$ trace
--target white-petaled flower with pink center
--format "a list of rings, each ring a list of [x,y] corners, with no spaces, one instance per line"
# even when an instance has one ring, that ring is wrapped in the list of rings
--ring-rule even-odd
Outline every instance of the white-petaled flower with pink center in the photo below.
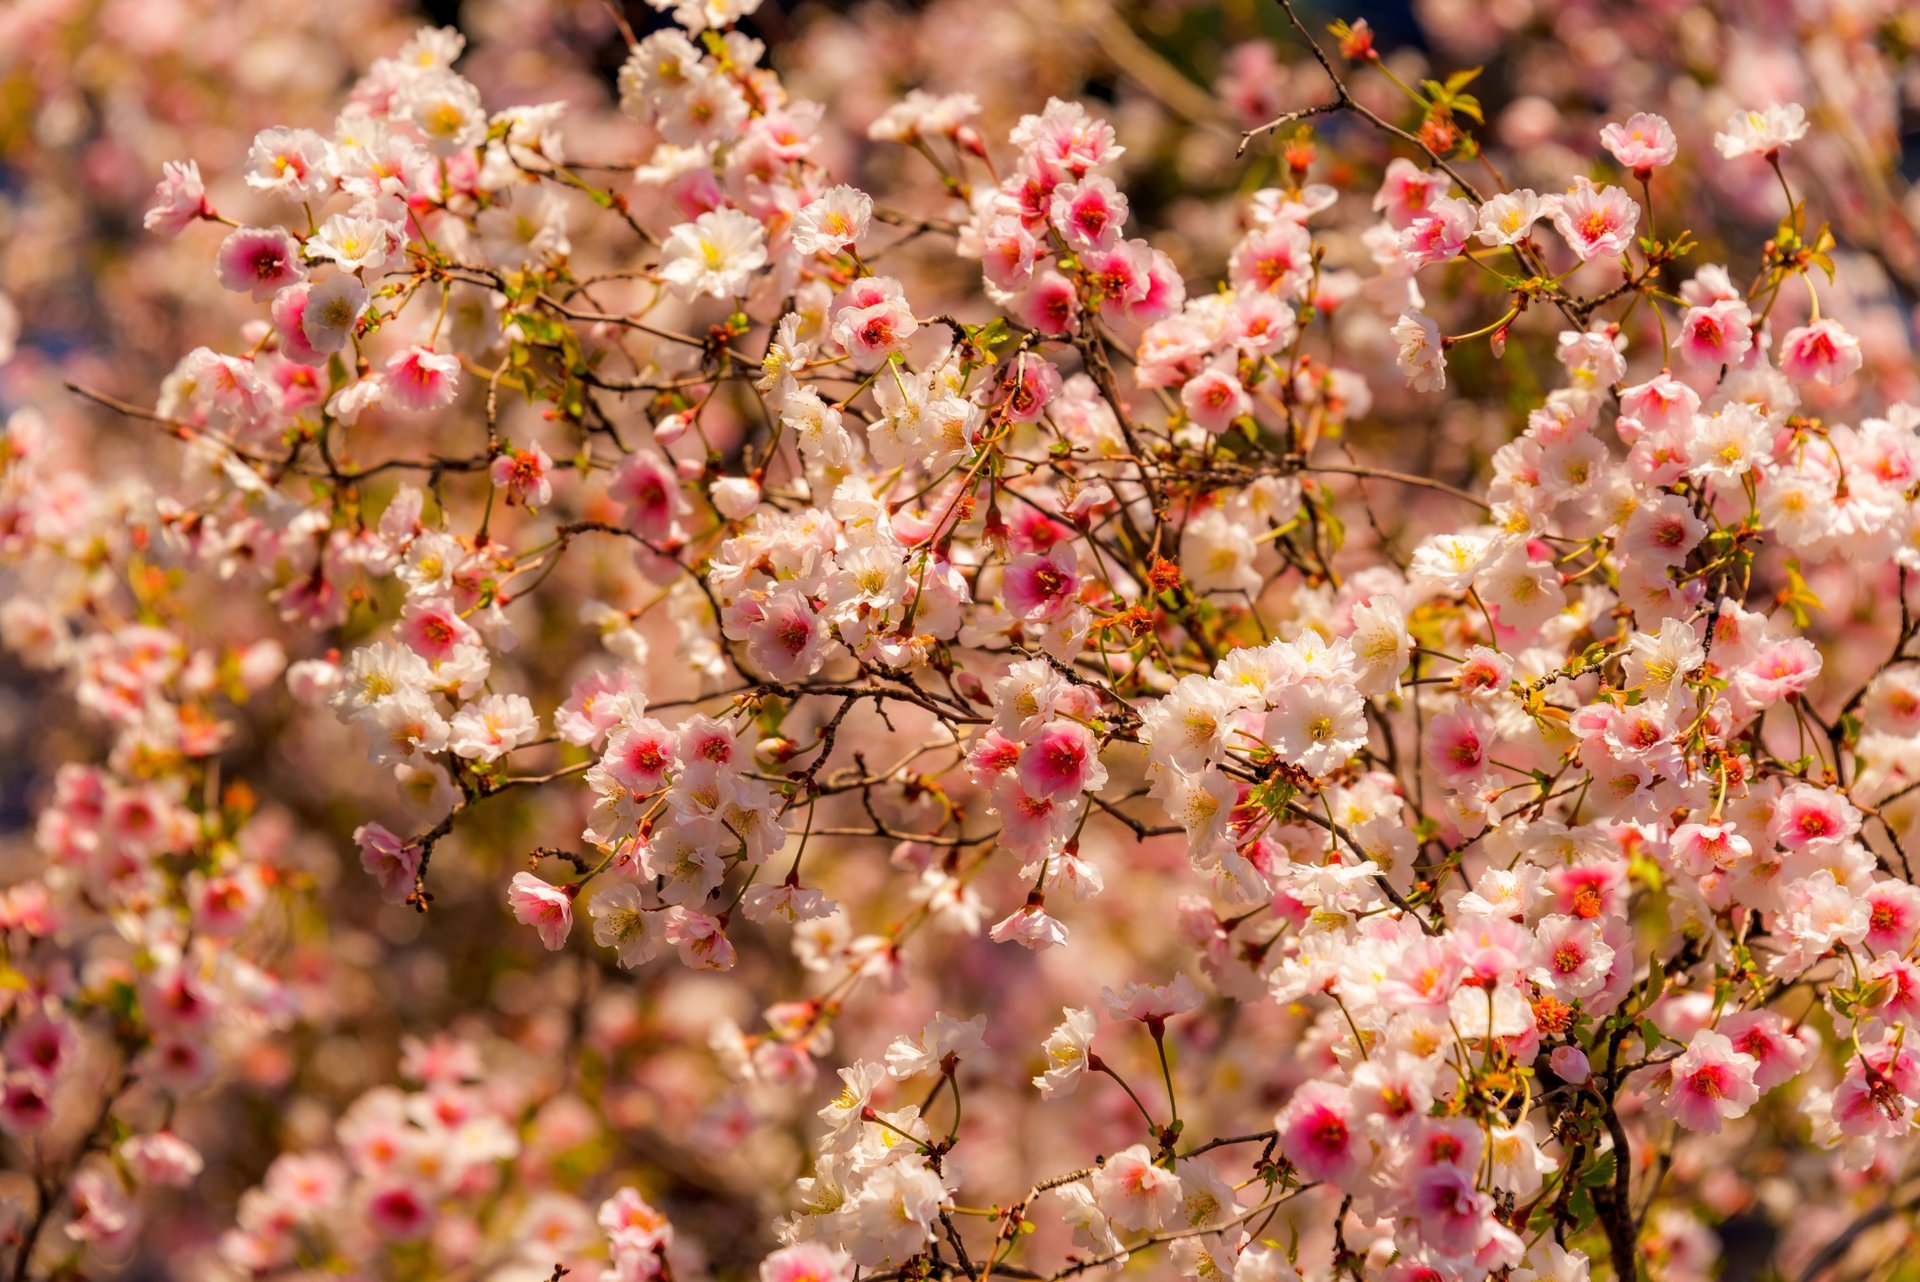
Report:
[[[1345,1188],[1355,1182],[1361,1172],[1360,1143],[1353,1129],[1353,1105],[1347,1090],[1331,1081],[1310,1081],[1301,1086],[1276,1116],[1277,1149],[1307,1180],[1332,1182]]]
[[[1254,229],[1237,246],[1229,260],[1229,278],[1237,290],[1272,293],[1288,298],[1297,297],[1311,277],[1313,268],[1312,241],[1306,229],[1295,223],[1281,222]]]
[[[785,587],[759,600],[743,598],[727,608],[725,622],[728,637],[745,640],[748,658],[775,681],[795,681],[810,675],[821,667],[832,638],[829,628],[800,590]]]
[[[544,946],[550,950],[558,950],[564,946],[572,925],[573,897],[569,890],[546,882],[530,872],[523,871],[515,874],[510,883],[508,898],[514,917],[521,923],[535,928]]]
[[[1852,839],[1858,832],[1862,822],[1860,813],[1841,793],[1804,783],[1792,785],[1778,800],[1769,827],[1769,836],[1783,848],[1792,851],[1826,851]]]
[[[854,363],[861,369],[873,369],[890,354],[902,350],[907,340],[920,327],[907,303],[901,283],[890,277],[866,277],[857,280],[833,300],[830,309],[830,336],[854,358]]]
[[[851,186],[841,185],[830,189],[801,209],[794,217],[790,234],[794,248],[801,254],[837,253],[855,244],[867,232],[874,204],[868,195]]]
[[[1386,169],[1381,186],[1371,202],[1374,211],[1384,213],[1392,226],[1397,230],[1405,228],[1428,209],[1434,199],[1444,194],[1452,180],[1439,170],[1425,171],[1404,158],[1394,158]]]
[[[1415,390],[1424,392],[1444,390],[1446,386],[1446,371],[1444,347],[1438,325],[1430,318],[1418,310],[1404,312],[1390,330],[1390,335],[1398,346],[1396,361],[1401,373]]]
[[[1057,616],[1073,601],[1080,587],[1076,555],[1071,544],[1061,543],[1045,553],[1032,552],[1020,554],[1005,570],[1002,595],[1014,617],[1030,622],[1044,621]]]
[[[1691,308],[1684,315],[1675,345],[1682,357],[1691,363],[1704,367],[1739,364],[1753,344],[1751,312],[1742,299],[1723,299],[1704,306]]]
[[[1487,760],[1495,741],[1494,725],[1485,715],[1471,708],[1461,708],[1435,717],[1429,729],[1427,759],[1434,770],[1454,788],[1462,788],[1485,773]]]
[[[729,298],[744,294],[752,274],[767,263],[766,231],[758,220],[735,208],[720,208],[703,213],[693,221],[676,226],[662,245],[658,276],[682,299],[689,300],[702,296]]]
[[[329,144],[326,138],[311,129],[270,128],[256,135],[249,150],[246,183],[250,187],[296,201],[324,199],[333,185],[333,175],[328,162]]]
[[[1177,1174],[1154,1163],[1149,1149],[1143,1144],[1136,1144],[1109,1157],[1089,1181],[1100,1208],[1115,1225],[1130,1231],[1150,1231],[1162,1228],[1181,1201],[1181,1180]]]
[[[1781,371],[1796,381],[1816,381],[1830,386],[1842,383],[1862,366],[1862,356],[1859,340],[1838,323],[1830,319],[1822,319],[1786,332],[1781,341],[1779,366]]]
[[[382,378],[389,402],[402,411],[423,412],[441,409],[451,404],[457,395],[460,383],[460,358],[452,353],[442,353],[426,347],[414,346],[392,356],[383,367]]]
[[[1619,164],[1633,171],[1644,180],[1655,169],[1669,166],[1677,158],[1678,142],[1671,127],[1663,116],[1645,112],[1633,115],[1624,122],[1613,122],[1603,127],[1599,135],[1601,143]]]
[[[1669,1066],[1670,1084],[1666,1101],[1669,1111],[1682,1126],[1699,1133],[1718,1134],[1724,1121],[1743,1117],[1761,1093],[1754,1080],[1757,1063],[1752,1057],[1737,1050],[1726,1036],[1709,1028],[1696,1032],[1686,1048]]]
[[[1116,243],[1128,217],[1128,200],[1111,180],[1103,175],[1093,175],[1078,183],[1063,183],[1052,192],[1049,204],[1049,222],[1074,252],[1111,249]]]
[[[1640,213],[1639,207],[1625,190],[1614,186],[1596,187],[1588,178],[1576,177],[1574,187],[1563,196],[1554,215],[1555,227],[1583,261],[1620,256],[1631,245]]]
[[[1800,140],[1808,131],[1804,109],[1796,102],[1757,110],[1739,111],[1730,116],[1724,128],[1714,139],[1715,147],[1724,158],[1733,159],[1749,155],[1772,159],[1784,148]]]
[[[1702,876],[1714,871],[1729,871],[1753,853],[1751,843],[1730,824],[1686,823],[1675,829],[1671,842],[1672,853],[1682,869],[1695,876]]]
[[[489,475],[494,486],[507,490],[509,504],[521,504],[533,509],[544,507],[552,500],[551,459],[537,442],[524,448],[506,444],[490,466]]]
[[[227,234],[217,253],[218,274],[223,287],[238,292],[249,292],[255,301],[267,301],[282,289],[305,278],[306,270],[302,262],[299,242],[283,227],[239,228]]]
[[[1221,435],[1238,419],[1253,412],[1253,402],[1233,370],[1230,362],[1211,365],[1185,384],[1181,391],[1181,402],[1193,422],[1213,435]]]
[[[188,1187],[204,1168],[204,1160],[198,1150],[169,1130],[162,1130],[149,1135],[132,1137],[122,1143],[117,1151],[141,1181],[176,1188]]]
[[[648,1251],[669,1244],[673,1238],[673,1228],[667,1217],[655,1208],[636,1190],[630,1187],[623,1187],[599,1206],[595,1220],[612,1241],[635,1250]]]
[[[202,218],[211,217],[214,212],[205,199],[205,191],[197,163],[191,160],[183,162],[164,162],[163,175],[156,187],[153,202],[144,215],[143,225],[147,230],[170,236],[178,235],[185,227]]]
[[[1718,1023],[1717,1030],[1729,1040],[1733,1049],[1755,1060],[1754,1082],[1759,1091],[1766,1092],[1798,1075],[1809,1060],[1813,1043],[1811,1032],[1789,1025],[1783,1016],[1771,1009],[1731,1012]],[[1905,883],[1880,883],[1912,890]]]
[[[1478,212],[1471,203],[1461,198],[1442,197],[1433,201],[1427,212],[1417,218],[1401,232],[1397,243],[1400,253],[1411,262],[1420,266],[1430,266],[1448,262],[1458,255],[1479,224]]]
[[[651,794],[663,786],[668,773],[677,764],[677,742],[674,734],[657,720],[645,718],[612,730],[601,763],[622,786],[639,795]]]
[[[446,659],[458,645],[476,643],[479,635],[450,599],[442,597],[410,599],[403,610],[397,631],[398,636],[416,653],[434,663]]]

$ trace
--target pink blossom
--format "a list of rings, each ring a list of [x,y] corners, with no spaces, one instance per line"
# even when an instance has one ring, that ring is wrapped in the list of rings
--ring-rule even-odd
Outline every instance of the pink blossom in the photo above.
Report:
[[[457,356],[417,345],[395,355],[385,363],[382,373],[389,400],[398,409],[416,412],[425,412],[444,408],[452,403],[458,392],[460,381],[460,362]]]
[[[1556,228],[1581,259],[1585,262],[1622,255],[1632,243],[1640,212],[1638,206],[1623,189],[1611,186],[1596,188],[1584,175],[1575,178],[1575,184],[1563,197],[1554,218]]]
[[[182,162],[164,162],[163,175],[155,190],[154,201],[143,217],[145,229],[170,236],[177,235],[194,221],[213,216],[213,210],[207,202],[197,162],[190,160]]]
[[[1683,317],[1675,345],[1683,358],[1694,364],[1707,367],[1738,365],[1753,343],[1751,314],[1743,300],[1726,299],[1689,309]]]
[[[1057,721],[1049,724],[1027,741],[1020,751],[1018,773],[1022,789],[1030,796],[1064,798],[1099,789],[1105,783],[1107,772],[1099,757],[1098,745],[1091,732],[1084,726],[1074,722]]]
[[[1758,1066],[1754,1058],[1735,1049],[1732,1042],[1722,1034],[1705,1028],[1693,1036],[1685,1051],[1668,1066],[1672,1084],[1667,1095],[1667,1108],[1681,1125],[1699,1133],[1718,1134],[1724,1121],[1744,1116],[1760,1095],[1753,1076]]]
[[[550,476],[551,460],[538,443],[525,448],[506,445],[490,466],[490,478],[495,486],[507,490],[509,504],[519,503],[535,509],[547,506],[552,500],[553,488]]]
[[[306,273],[299,243],[283,228],[243,228],[230,232],[219,248],[217,261],[221,283],[230,290],[249,292],[255,301],[267,301],[282,289],[303,279]]]
[[[1195,424],[1215,435],[1224,433],[1235,420],[1249,414],[1254,406],[1252,400],[1230,368],[1216,364],[1208,368],[1186,383],[1181,390],[1181,401]]]
[[[515,917],[521,924],[535,926],[544,946],[550,950],[558,950],[564,946],[571,928],[573,896],[564,888],[551,885],[531,873],[523,871],[515,874],[510,884],[508,900]]]
[[[1795,381],[1816,381],[1833,387],[1843,383],[1862,366],[1862,357],[1859,340],[1836,322],[1829,319],[1822,319],[1788,331],[1780,342],[1780,370]]]
[[[856,364],[863,369],[872,369],[889,354],[902,350],[907,340],[918,328],[918,323],[908,306],[900,282],[890,277],[866,277],[854,282],[834,300],[829,310],[832,338],[854,357]]]
[[[1656,169],[1670,165],[1677,156],[1678,144],[1672,129],[1661,115],[1642,112],[1629,117],[1625,122],[1610,123],[1602,128],[1599,135],[1602,144],[1617,162],[1643,179]]]
[[[1346,1091],[1332,1082],[1314,1081],[1302,1085],[1275,1118],[1279,1151],[1307,1180],[1326,1181],[1347,1187],[1360,1175],[1361,1143],[1352,1126],[1352,1103]]]

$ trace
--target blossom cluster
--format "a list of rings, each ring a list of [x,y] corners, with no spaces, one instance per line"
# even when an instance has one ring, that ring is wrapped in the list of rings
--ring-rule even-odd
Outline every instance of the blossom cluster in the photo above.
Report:
[[[1053,96],[997,125],[982,93],[915,90],[849,133],[773,68],[747,0],[655,0],[657,29],[625,32],[615,120],[558,99],[490,109],[456,30],[425,28],[360,74],[335,117],[261,129],[231,176],[169,160],[143,218],[245,318],[131,401],[77,389],[153,437],[170,474],[114,483],[37,408],[15,411],[0,438],[0,643],[82,714],[33,819],[30,867],[0,893],[0,1141],[31,1179],[0,1187],[0,1230],[16,1279],[113,1268],[165,1236],[168,1193],[234,1175],[230,1224],[191,1258],[216,1277],[440,1275],[615,1282],[1059,1279],[1132,1265],[1232,1282],[1705,1279],[1726,1221],[1789,1159],[1805,1187],[1867,1193],[1911,1175],[1920,1092],[1920,899],[1904,849],[1920,787],[1920,651],[1908,580],[1920,566],[1920,413],[1845,279],[1866,271],[1796,168],[1823,128],[1793,101],[1742,103],[1710,130],[1627,109],[1529,188],[1483,164],[1472,73],[1407,84],[1361,22],[1318,37],[1282,2],[1303,76],[1240,50],[1225,87],[1258,151],[1211,259],[1159,234],[1123,118]],[[335,1105],[291,1111],[271,1155],[226,1169],[187,1133],[196,1103],[323,1083]],[[1702,173],[1776,199],[1753,243],[1699,239],[1677,219]],[[1465,467],[1415,471],[1399,407],[1440,402],[1484,425]],[[903,208],[844,158],[854,143],[932,172]],[[392,1045],[374,1081],[335,1061],[348,1027]],[[434,1028],[408,1012],[410,985],[472,995]],[[1823,591],[1871,577],[1856,618],[1835,621]],[[384,939],[408,962],[355,982]],[[688,1229],[725,1198],[718,1236]],[[1386,142],[1370,172],[1339,161]]]

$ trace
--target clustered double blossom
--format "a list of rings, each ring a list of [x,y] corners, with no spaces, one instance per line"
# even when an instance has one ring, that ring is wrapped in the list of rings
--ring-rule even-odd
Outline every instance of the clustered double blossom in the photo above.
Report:
[[[188,485],[140,496],[97,492],[31,412],[7,425],[0,548],[48,587],[0,605],[7,649],[65,680],[114,738],[105,763],[64,768],[37,825],[44,870],[0,898],[0,1130],[24,1144],[48,1124],[80,1046],[110,1065],[95,1128],[44,1172],[15,1234],[19,1276],[78,1242],[111,1257],[139,1231],[139,1186],[190,1184],[202,1159],[167,1126],[173,1104],[304,1018],[300,972],[260,924],[322,858],[285,812],[219,772],[237,705],[274,687],[348,725],[418,821],[358,825],[359,862],[387,901],[429,909],[437,850],[501,792],[556,796],[526,868],[494,878],[494,902],[542,944],[621,969],[724,971],[790,950],[812,995],[710,1020],[708,1054],[734,1084],[729,1131],[779,1116],[768,1095],[821,1095],[811,1160],[782,1203],[762,1282],[1069,1276],[1157,1250],[1193,1279],[1555,1279],[1698,1275],[1703,1227],[1659,1188],[1677,1153],[1788,1092],[1839,1169],[1883,1177],[1906,1169],[1920,1072],[1906,1029],[1920,1010],[1920,905],[1891,805],[1920,785],[1920,689],[1905,580],[1919,564],[1920,408],[1849,404],[1861,344],[1819,305],[1830,243],[1794,200],[1758,267],[1696,262],[1647,205],[1679,151],[1666,120],[1639,114],[1600,132],[1619,181],[1481,192],[1428,141],[1386,168],[1352,267],[1315,230],[1346,194],[1294,164],[1248,199],[1223,279],[1194,282],[1131,225],[1114,127],[1057,99],[990,142],[968,96],[909,95],[870,127],[936,167],[951,207],[902,215],[828,171],[819,108],[789,96],[729,0],[687,0],[620,70],[621,106],[657,140],[625,190],[602,190],[570,168],[559,104],[486,111],[452,32],[428,30],[365,74],[330,129],[274,128],[254,139],[245,179],[282,221],[229,226],[191,162],[167,165],[146,226],[205,242],[220,282],[261,309],[243,342],[187,353],[145,414],[186,443]],[[703,1255],[648,1198],[565,1156],[619,1126],[538,1073],[491,1072],[470,1040],[410,1039],[395,1087],[374,1087],[333,1123],[330,1144],[274,1159],[219,1248],[235,1274],[418,1267],[537,1279],[589,1264],[607,1282],[697,1277]],[[1336,326],[1384,297],[1404,381],[1440,393],[1460,344],[1549,345],[1559,378],[1492,458],[1486,486],[1401,558],[1386,536],[1346,538],[1358,508],[1329,477],[1422,484],[1345,452],[1373,396]],[[993,1007],[864,1027],[862,1002],[968,935],[1036,953],[1072,948],[1138,843],[1185,844],[1175,916],[1188,970],[1070,1006],[1052,1035],[1009,1045]],[[1832,558],[1897,564],[1901,596],[1889,657],[1824,713],[1803,568]],[[1133,1143],[1008,1176],[1006,1129],[967,1106],[994,1076],[1041,1099],[1119,1091]],[[548,700],[513,654],[537,638],[550,574],[589,544],[622,553],[604,596],[563,601],[603,657]],[[267,599],[306,646],[203,644],[166,625],[171,574]],[[886,272],[900,243],[944,235],[980,294],[943,313]],[[1717,138],[1720,164],[1782,167],[1809,124],[1790,106],[1736,114]],[[1194,1068],[1234,1018],[1253,1020],[1263,1084],[1211,1100]],[[624,220],[636,269],[594,275],[572,259],[569,218]],[[1422,293],[1471,277],[1506,309],[1479,331],[1444,334]],[[63,951],[84,921],[103,942],[75,967]],[[1332,1223],[1303,1244],[1275,1224]]]

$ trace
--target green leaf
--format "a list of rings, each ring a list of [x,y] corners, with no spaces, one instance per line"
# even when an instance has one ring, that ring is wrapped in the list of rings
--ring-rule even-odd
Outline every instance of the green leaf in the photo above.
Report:
[[[1580,1185],[1589,1188],[1602,1187],[1610,1184],[1614,1179],[1617,1166],[1617,1156],[1612,1150],[1602,1154],[1583,1171],[1579,1179]]]

